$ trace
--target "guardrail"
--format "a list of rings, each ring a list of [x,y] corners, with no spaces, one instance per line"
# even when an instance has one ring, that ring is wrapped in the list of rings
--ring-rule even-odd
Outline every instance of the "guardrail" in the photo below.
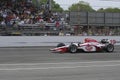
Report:
[[[29,46],[55,46],[59,43],[62,42],[67,44],[73,42],[83,42],[85,38],[91,38],[95,39],[99,41],[102,39],[109,39],[116,40],[117,44],[116,42],[116,45],[120,45],[120,36],[0,36],[0,47],[14,47]]]

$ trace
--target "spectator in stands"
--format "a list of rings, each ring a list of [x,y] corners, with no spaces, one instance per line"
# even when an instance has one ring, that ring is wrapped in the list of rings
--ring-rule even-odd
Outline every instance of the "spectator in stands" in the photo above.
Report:
[[[2,22],[1,20],[1,26],[6,27],[6,24],[4,19]]]
[[[58,29],[60,26],[60,25],[59,21],[58,22],[57,20],[55,25]]]
[[[21,25],[25,23],[23,18],[19,23],[18,21],[18,25]]]

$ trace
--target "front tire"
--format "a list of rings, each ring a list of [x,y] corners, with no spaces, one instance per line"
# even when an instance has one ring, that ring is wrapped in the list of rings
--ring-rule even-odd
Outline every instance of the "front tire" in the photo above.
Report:
[[[73,44],[72,43],[69,47],[69,51],[72,53],[76,53],[77,51],[77,46]]]

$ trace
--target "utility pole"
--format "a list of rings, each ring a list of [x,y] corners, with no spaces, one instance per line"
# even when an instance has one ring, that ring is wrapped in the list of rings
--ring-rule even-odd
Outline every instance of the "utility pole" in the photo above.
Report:
[[[36,0],[37,9],[38,7],[39,9],[39,6],[40,0]]]
[[[51,6],[51,0],[49,0],[49,10],[50,12],[52,7]]]

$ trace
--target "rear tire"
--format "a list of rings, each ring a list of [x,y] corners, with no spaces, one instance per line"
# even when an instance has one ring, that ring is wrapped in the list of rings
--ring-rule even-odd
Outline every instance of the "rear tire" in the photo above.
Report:
[[[110,44],[108,44],[105,48],[106,52],[113,52],[114,50],[114,45]]]

